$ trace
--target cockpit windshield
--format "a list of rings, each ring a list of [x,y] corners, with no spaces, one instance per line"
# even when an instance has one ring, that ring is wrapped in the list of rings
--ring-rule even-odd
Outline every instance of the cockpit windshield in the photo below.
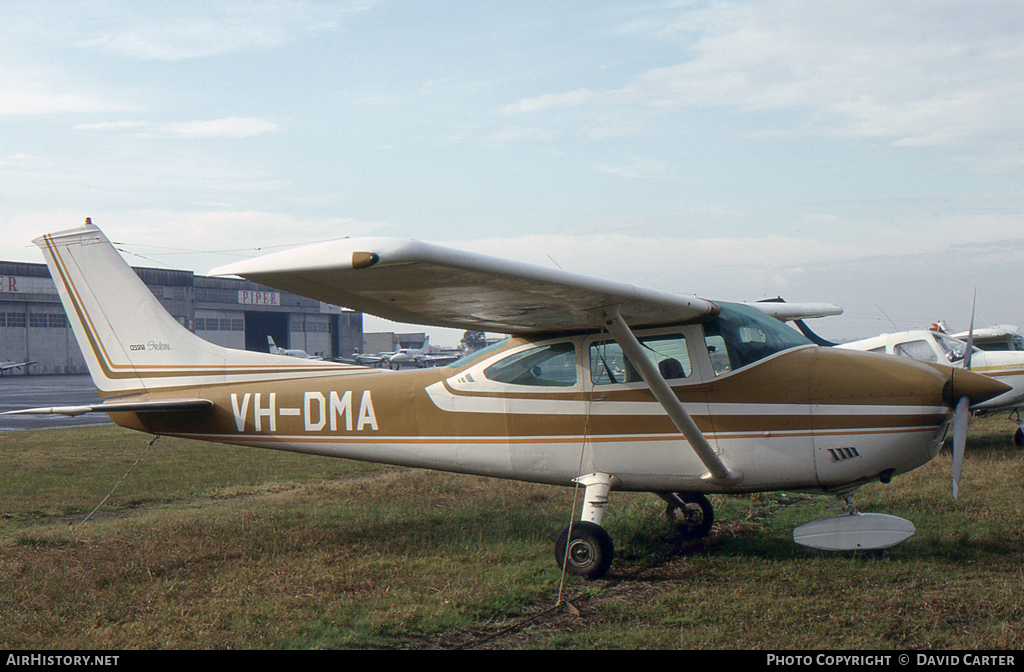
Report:
[[[510,339],[506,338],[491,344],[481,349],[473,351],[449,364],[448,367],[457,369],[464,367],[481,360],[485,357],[504,348],[508,345]]]
[[[719,303],[722,309],[716,318],[703,325],[706,344],[717,376],[748,365],[776,353],[796,347],[812,345],[811,341],[795,330],[754,308],[740,304]]]
[[[943,351],[947,359],[951,362],[956,362],[961,361],[965,356],[968,345],[964,342],[938,333],[934,333],[935,340]],[[971,352],[977,352],[978,348],[973,348]]]

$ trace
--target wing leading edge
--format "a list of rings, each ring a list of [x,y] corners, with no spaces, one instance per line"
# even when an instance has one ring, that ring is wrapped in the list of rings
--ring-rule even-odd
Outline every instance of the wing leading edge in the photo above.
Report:
[[[395,321],[500,333],[531,333],[601,327],[605,307],[618,306],[624,321],[632,327],[684,321],[718,311],[711,301],[473,253],[417,241],[387,238],[364,238],[332,241],[238,262],[212,270],[210,276],[236,275],[275,288]]]

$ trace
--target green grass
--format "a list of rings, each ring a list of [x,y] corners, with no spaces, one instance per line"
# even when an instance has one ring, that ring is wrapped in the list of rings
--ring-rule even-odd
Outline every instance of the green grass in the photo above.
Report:
[[[827,554],[793,545],[791,528],[830,513],[831,497],[771,494],[714,498],[717,524],[708,541],[691,543],[674,537],[665,525],[662,502],[650,494],[613,493],[604,523],[615,540],[617,558],[607,579],[590,583],[571,577],[566,592],[582,615],[555,608],[560,576],[552,557],[553,536],[568,520],[573,494],[567,489],[160,438],[91,520],[81,523],[145,449],[151,437],[108,426],[0,434],[0,648],[328,648],[484,646],[502,648],[1020,648],[1024,642],[1024,551],[1024,453],[1009,440],[1013,426],[1000,415],[973,422],[958,503],[951,500],[949,453],[888,485],[868,485],[856,495],[859,509],[897,514],[913,521],[919,533],[905,544],[883,552]]]

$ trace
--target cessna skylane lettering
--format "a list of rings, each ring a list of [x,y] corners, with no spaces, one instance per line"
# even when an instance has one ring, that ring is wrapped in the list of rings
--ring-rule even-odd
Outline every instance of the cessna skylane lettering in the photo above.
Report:
[[[168,314],[94,225],[38,238],[103,403],[28,410],[37,413],[108,412],[118,424],[145,432],[551,484],[585,487],[581,516],[558,535],[555,556],[569,571],[595,578],[607,572],[615,551],[601,524],[612,490],[654,492],[668,503],[668,516],[690,534],[707,535],[714,514],[705,494],[788,490],[822,492],[846,497],[849,509],[841,520],[804,529],[796,540],[821,548],[880,548],[900,542],[914,532],[909,521],[856,512],[849,495],[861,485],[914,470],[936,456],[958,404],[977,403],[1006,391],[1006,386],[987,377],[939,365],[819,347],[758,308],[673,294],[411,241],[377,238],[335,241],[234,264],[215,271],[397,321],[510,334],[509,338],[444,367],[395,371],[222,348],[194,336]],[[155,338],[171,348],[135,351],[128,346]]]

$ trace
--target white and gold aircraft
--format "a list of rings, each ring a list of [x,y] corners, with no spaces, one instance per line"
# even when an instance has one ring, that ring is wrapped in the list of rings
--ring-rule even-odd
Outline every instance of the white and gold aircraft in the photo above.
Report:
[[[858,486],[910,471],[936,457],[960,398],[974,404],[1005,391],[1005,386],[987,377],[920,362],[817,347],[795,331],[752,307],[683,296],[411,241],[377,238],[334,241],[233,264],[216,271],[398,321],[512,334],[507,339],[445,367],[397,372],[221,348],[197,337],[170,317],[98,229],[89,222],[83,227],[38,238],[103,402],[97,405],[32,409],[28,412],[74,414],[101,410],[122,426],[150,433],[567,486],[585,487],[581,516],[558,535],[555,558],[570,571],[592,578],[605,574],[613,558],[613,543],[600,525],[612,490],[654,492],[668,502],[668,513],[706,535],[713,513],[705,494],[794,490],[846,495],[848,513],[798,528],[797,541],[827,549],[878,548],[897,544],[914,532],[911,523],[892,516],[856,513],[849,496]]]

